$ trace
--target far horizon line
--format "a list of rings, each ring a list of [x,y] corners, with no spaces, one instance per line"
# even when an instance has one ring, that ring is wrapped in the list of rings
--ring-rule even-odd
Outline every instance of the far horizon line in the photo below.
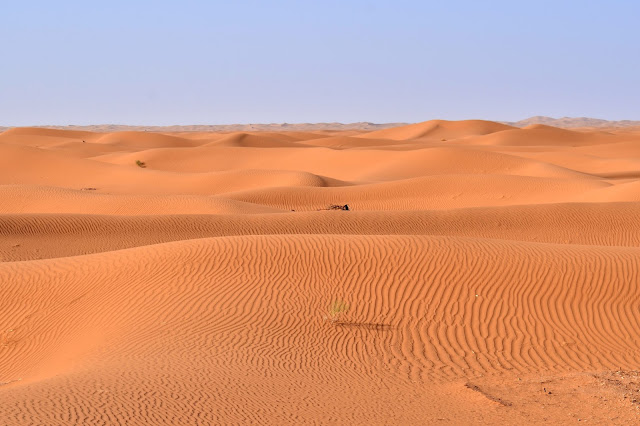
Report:
[[[612,120],[590,117],[574,117],[566,116],[558,118],[549,116],[537,115],[516,121],[494,120],[472,118],[456,120],[437,118],[422,121],[410,122],[378,122],[366,121],[344,122],[333,121],[305,122],[235,123],[221,124],[171,124],[167,125],[153,124],[129,124],[111,123],[89,124],[57,124],[8,126],[0,125],[0,129],[5,130],[13,128],[49,128],[53,129],[68,128],[77,128],[81,129],[92,128],[147,128],[151,129],[172,128],[216,128],[220,129],[227,128],[268,127],[286,127],[315,126],[344,128],[353,127],[345,130],[360,130],[360,128],[370,127],[375,128],[401,126],[433,121],[484,121],[493,122],[516,126],[535,124],[563,125],[573,127],[587,127],[613,125],[632,126],[640,126],[640,120],[623,119],[619,120]]]

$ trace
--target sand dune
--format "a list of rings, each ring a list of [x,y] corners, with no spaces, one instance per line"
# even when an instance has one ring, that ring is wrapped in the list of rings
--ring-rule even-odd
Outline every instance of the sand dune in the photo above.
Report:
[[[0,217],[0,234],[7,244],[0,246],[0,260],[13,261],[74,256],[168,242],[210,237],[257,235],[313,235],[317,234],[364,235],[417,235],[452,236],[561,244],[640,247],[640,203],[612,203],[589,203],[553,204],[416,211],[356,211],[345,214],[333,212],[309,212],[234,214],[231,205],[219,214],[136,215],[36,214],[5,214]],[[234,206],[237,212],[248,206],[239,203]],[[585,233],[585,223],[590,231]]]
[[[403,140],[427,138],[434,139],[456,139],[462,137],[484,135],[506,130],[512,128],[510,126],[494,122],[478,120],[457,121],[435,120],[405,126],[380,130],[364,134],[360,137],[367,138],[383,138],[393,140]]]
[[[525,127],[521,129],[510,129],[476,138],[472,141],[463,141],[462,143],[499,146],[545,146],[560,147],[567,146],[572,147],[586,145],[594,145],[606,143],[611,143],[621,141],[615,135],[605,132],[579,132],[574,130],[562,129],[552,127],[544,125],[537,124]]]
[[[105,133],[35,128],[12,129],[0,134],[0,392],[0,424],[367,424],[564,424],[579,420],[600,424],[637,423],[640,331],[640,133],[613,129],[569,130],[537,125],[520,128],[478,120],[456,122],[434,121],[375,131],[264,131],[168,133],[132,131]],[[330,209],[332,204],[350,206],[348,211]]]
[[[108,133],[97,138],[93,143],[116,145],[123,146],[127,148],[143,149],[147,148],[176,147],[191,147],[199,145],[188,139],[175,136],[171,136],[163,134],[150,134],[146,132],[141,132],[127,131],[125,132]]]
[[[301,146],[285,137],[277,135],[254,135],[247,133],[241,132],[239,133],[232,133],[214,142],[207,144],[207,146],[222,146],[245,147],[267,148],[284,147],[299,147]]]

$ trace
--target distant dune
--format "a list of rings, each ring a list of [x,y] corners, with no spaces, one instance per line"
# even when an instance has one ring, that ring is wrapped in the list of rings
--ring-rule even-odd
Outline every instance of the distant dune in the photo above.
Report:
[[[351,123],[147,127],[125,126],[12,127],[0,136],[0,425],[137,424],[544,424],[637,424],[640,351],[640,131],[627,122],[537,117],[515,123],[434,120],[407,125]]]

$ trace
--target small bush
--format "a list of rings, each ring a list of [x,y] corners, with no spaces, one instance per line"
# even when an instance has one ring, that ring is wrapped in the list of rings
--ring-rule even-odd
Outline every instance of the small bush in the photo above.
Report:
[[[330,304],[328,311],[328,315],[324,318],[329,320],[333,323],[340,320],[340,319],[349,309],[349,305],[345,302],[338,299]]]
[[[136,165],[142,168],[146,168],[146,164],[143,162],[139,160],[136,160]]]

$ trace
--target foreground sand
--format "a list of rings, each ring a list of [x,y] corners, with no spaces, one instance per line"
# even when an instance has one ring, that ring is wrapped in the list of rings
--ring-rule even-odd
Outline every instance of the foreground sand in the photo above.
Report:
[[[640,421],[640,174],[640,132],[634,129],[574,131],[537,125],[521,129],[483,121],[433,122],[371,132],[347,131],[158,134],[143,132],[96,133],[38,129],[12,129],[0,134],[0,424],[301,424],[528,424],[551,423],[628,424]],[[336,322],[328,321],[330,304],[339,299],[350,306]],[[332,204],[349,204],[350,211],[326,210]]]

